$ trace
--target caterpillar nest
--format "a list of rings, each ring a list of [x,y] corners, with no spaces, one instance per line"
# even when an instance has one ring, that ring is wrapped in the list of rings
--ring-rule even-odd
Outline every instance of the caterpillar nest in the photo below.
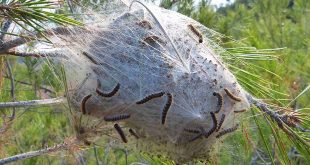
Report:
[[[177,162],[182,163],[195,159],[209,159],[212,154],[213,145],[227,134],[237,129],[238,125],[237,118],[240,113],[250,107],[246,97],[246,92],[241,88],[233,74],[225,67],[220,58],[212,49],[212,44],[209,39],[201,34],[200,30],[206,28],[192,19],[175,12],[151,6],[143,6],[135,2],[132,9],[127,8],[125,12],[118,15],[111,15],[99,20],[94,19],[92,23],[88,24],[85,29],[71,29],[70,35],[55,35],[53,40],[60,49],[60,53],[68,57],[65,63],[67,76],[68,92],[68,97],[76,115],[76,129],[78,133],[78,139],[88,144],[98,137],[106,135],[144,151],[166,155]]]

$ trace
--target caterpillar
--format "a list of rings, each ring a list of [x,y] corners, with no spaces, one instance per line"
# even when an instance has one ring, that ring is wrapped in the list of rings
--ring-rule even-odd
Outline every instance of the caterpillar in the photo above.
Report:
[[[156,98],[161,97],[166,93],[164,92],[158,92],[160,93],[155,93],[147,96],[141,100],[136,102],[136,104],[143,104],[151,100],[152,99]]]
[[[162,122],[163,126],[165,123],[167,114],[170,107],[172,103],[172,94],[168,93],[167,93],[167,101],[163,109],[162,114]]]
[[[139,139],[139,136],[135,133],[133,129],[130,128],[129,131],[129,133],[137,139]]]
[[[197,135],[196,136],[189,140],[189,142],[192,142],[202,137],[203,135],[203,133],[201,133]]]
[[[93,95],[90,94],[86,96],[82,99],[81,106],[81,111],[84,116],[86,113],[86,103],[88,99]]]
[[[197,35],[199,39],[199,43],[202,43],[203,41],[203,37],[201,33],[198,31],[200,30],[198,30],[191,24],[188,25],[188,26],[191,31],[196,35]]]
[[[101,64],[98,62],[91,56],[86,52],[82,52],[82,53],[86,58],[87,56],[87,60],[88,58],[93,64],[97,65]]]
[[[123,142],[126,143],[128,142],[126,137],[123,131],[119,125],[118,124],[114,124],[114,127],[120,136]]]
[[[237,130],[237,129],[239,125],[239,124],[234,125],[236,126],[227,129],[220,132],[218,133],[220,134],[216,135],[216,138],[219,138],[224,135],[228,133],[230,133],[236,130]]]
[[[190,133],[195,133],[196,134],[201,133],[201,130],[194,129],[190,129],[186,128],[183,130]]]
[[[241,113],[246,111],[246,109],[241,110],[237,111],[235,109],[234,113]]]
[[[215,115],[214,112],[210,112],[211,117],[213,122],[213,126],[208,132],[204,134],[205,138],[207,138],[216,130],[217,126],[217,120]]]
[[[216,108],[217,108],[215,112],[216,113],[220,112],[221,108],[222,110],[223,102],[223,97],[220,93],[214,92],[213,91],[213,96],[216,96],[218,100],[218,103]]]
[[[138,25],[145,28],[150,29],[152,29],[151,23],[146,20],[143,20],[139,22]]]
[[[151,35],[149,36],[148,36],[144,38],[143,37],[143,41],[149,44],[156,43],[157,40],[159,43],[165,44],[165,42],[157,36],[155,35]]]
[[[227,95],[233,100],[240,102],[241,100],[242,99],[234,95],[226,88],[224,89]]]
[[[115,121],[124,120],[130,118],[130,114],[119,114],[117,115],[109,115],[104,117],[104,120],[107,121]]]
[[[218,132],[222,125],[225,119],[225,114],[222,114],[217,128],[216,131],[217,132]]]
[[[101,84],[99,80],[98,79],[98,84],[96,89],[96,93],[101,96],[104,97],[111,97],[115,95],[118,91],[120,89],[120,85],[118,82],[117,84],[111,92],[107,93],[105,93],[98,88],[102,85]]]

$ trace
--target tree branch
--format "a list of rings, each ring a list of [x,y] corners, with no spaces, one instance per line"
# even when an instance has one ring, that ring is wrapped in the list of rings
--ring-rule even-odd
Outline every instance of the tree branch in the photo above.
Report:
[[[48,92],[52,94],[55,94],[57,92],[50,90],[52,89],[48,89],[47,87],[40,86],[38,87],[46,92]],[[33,84],[26,82],[14,79],[15,82],[18,83],[25,85],[32,86]],[[9,77],[7,76],[5,76],[3,77],[9,79]]]
[[[0,49],[0,54],[4,54],[4,53],[8,52],[9,49],[19,46],[32,41],[37,40],[37,38],[40,38],[46,36],[61,34],[63,35],[68,34],[72,33],[71,32],[70,28],[64,27],[58,27],[56,28],[48,29],[41,32],[42,33],[37,33],[31,34],[28,36],[21,37],[14,39],[10,41],[4,42],[1,48]]]
[[[0,109],[14,107],[26,107],[33,106],[48,105],[59,104],[64,102],[66,100],[62,97],[58,97],[56,98],[49,99],[37,100],[24,101],[10,102],[0,102]]]
[[[52,147],[47,148],[35,151],[32,151],[25,153],[20,154],[5,158],[1,159],[0,160],[0,164],[5,164],[13,162],[20,160],[26,159],[38,156],[49,153],[54,152],[61,150],[67,149],[69,145],[69,144],[65,142],[66,143],[59,144]]]
[[[61,54],[54,52],[40,53],[42,52],[38,53],[29,53],[25,52],[13,51],[6,51],[8,52],[0,53],[0,56],[7,55],[17,56],[22,57],[32,57],[36,58],[49,57],[58,57],[66,59],[68,58],[62,54]]]
[[[12,72],[12,70],[10,62],[7,58],[6,60],[6,64],[8,72],[8,73],[10,80],[11,89],[10,91],[12,99],[12,101],[16,102],[14,101],[16,101],[15,93],[15,89],[14,76]],[[14,107],[12,107],[13,109],[12,113],[10,117],[10,118],[12,121],[15,117],[16,108]]]

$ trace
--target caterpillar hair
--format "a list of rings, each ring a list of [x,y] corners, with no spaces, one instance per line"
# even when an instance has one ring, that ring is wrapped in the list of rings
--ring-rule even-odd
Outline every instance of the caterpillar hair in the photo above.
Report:
[[[82,52],[83,55],[94,64],[97,65],[101,64],[100,63],[96,61],[93,57],[86,52]]]
[[[135,133],[133,129],[130,128],[129,131],[129,133],[137,139],[139,139],[139,136]]]
[[[246,109],[242,109],[244,110],[240,110],[236,111],[235,109],[234,113],[241,113],[246,111]]]
[[[233,100],[240,102],[241,100],[242,99],[234,95],[226,88],[224,89],[227,95]]]
[[[204,134],[205,138],[207,138],[216,130],[217,126],[217,120],[215,115],[214,112],[210,112],[211,117],[213,122],[213,126],[209,131]]]
[[[102,85],[101,84],[99,80],[98,83],[96,90],[96,93],[101,96],[104,97],[111,97],[115,95],[118,91],[120,88],[120,84],[118,83],[111,92],[107,93],[105,93],[98,88]]]
[[[81,106],[81,111],[84,116],[86,113],[86,103],[88,99],[93,95],[90,94],[86,96],[82,99]]]
[[[143,104],[151,100],[152,99],[156,98],[161,97],[166,93],[164,92],[158,92],[160,93],[155,93],[147,96],[141,100],[136,102],[136,104]]]
[[[217,128],[216,131],[217,133],[219,131],[225,119],[225,114],[222,114]]]
[[[198,30],[191,24],[188,25],[188,26],[191,31],[196,35],[197,35],[199,39],[199,43],[202,43],[203,41],[203,37],[201,33],[198,31],[200,30]]]
[[[165,124],[167,114],[170,107],[172,103],[172,94],[168,93],[167,94],[167,98],[168,98],[166,103],[163,109],[162,114],[162,124]]]
[[[110,122],[111,121],[115,121],[124,120],[130,118],[130,114],[120,114],[116,115],[109,115],[104,117],[104,120]]]
[[[219,138],[224,135],[228,133],[230,133],[236,130],[237,130],[237,129],[239,125],[240,124],[236,124],[234,127],[230,128],[227,129],[220,132],[218,133],[220,134],[216,135],[216,138]]]
[[[222,109],[223,103],[223,97],[220,93],[214,92],[213,91],[213,96],[216,96],[218,100],[218,101],[215,113],[221,112],[219,111]]]
[[[114,124],[114,127],[120,136],[123,142],[126,143],[128,142],[126,137],[123,131],[119,125],[118,124]]]

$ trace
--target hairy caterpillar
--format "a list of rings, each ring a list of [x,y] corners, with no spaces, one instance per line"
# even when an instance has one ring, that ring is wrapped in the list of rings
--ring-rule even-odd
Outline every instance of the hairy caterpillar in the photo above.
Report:
[[[201,33],[191,24],[188,25],[188,26],[191,31],[196,35],[197,35],[199,39],[199,43],[202,43],[203,41],[203,37]]]
[[[172,94],[168,93],[167,94],[167,101],[162,111],[162,124],[165,124],[167,114],[170,107],[172,103]]]
[[[196,134],[201,133],[201,130],[193,129],[185,128],[184,131],[191,133],[195,133]]]
[[[115,95],[118,91],[120,88],[120,84],[119,83],[115,86],[111,92],[107,93],[105,93],[98,88],[101,86],[100,81],[98,81],[98,84],[96,89],[96,93],[101,96],[104,97],[111,97]]]
[[[224,130],[218,133],[220,134],[216,135],[216,138],[219,138],[224,135],[228,133],[230,133],[236,130],[237,130],[237,129],[239,125],[240,124],[236,124],[235,126]]]
[[[234,95],[226,88],[224,89],[226,93],[231,99],[236,101],[241,102],[242,99],[241,98]]]
[[[143,20],[139,22],[138,25],[145,28],[150,29],[152,29],[151,23],[150,22],[146,20]]]
[[[151,35],[149,36],[148,36],[144,38],[143,37],[143,41],[149,44],[152,44],[158,42],[164,44],[165,44],[165,42],[157,36],[155,35]]]
[[[221,108],[222,110],[223,102],[223,96],[219,93],[215,92],[214,91],[213,96],[216,96],[218,100],[217,107],[215,108],[217,108],[215,112],[216,113],[220,112]]]
[[[123,142],[126,143],[128,142],[126,137],[123,131],[119,125],[118,124],[114,124],[114,127],[120,136]]]
[[[213,122],[213,126],[212,127],[209,131],[204,134],[205,138],[207,138],[216,130],[217,126],[217,120],[215,115],[214,112],[210,112],[211,117]]]
[[[234,113],[241,113],[246,111],[246,109],[242,109],[244,110],[237,110],[239,111],[235,110]]]
[[[216,131],[217,133],[219,131],[225,119],[225,114],[222,114],[217,128]]]
[[[86,114],[86,103],[88,99],[93,95],[90,94],[86,96],[82,99],[81,106],[81,110],[82,114]]]
[[[161,97],[166,93],[164,92],[160,92],[158,93],[154,93],[147,96],[141,100],[136,102],[136,104],[143,104],[151,100],[156,98]]]
[[[104,120],[107,121],[115,121],[124,120],[130,118],[130,114],[119,114],[117,115],[109,115],[104,117]]]
[[[86,52],[82,52],[82,53],[86,58],[87,56],[87,59],[91,61],[93,64],[99,65],[100,63],[96,61],[93,57]]]
[[[139,137],[134,130],[130,128],[129,131],[129,133],[137,139],[139,139]]]

